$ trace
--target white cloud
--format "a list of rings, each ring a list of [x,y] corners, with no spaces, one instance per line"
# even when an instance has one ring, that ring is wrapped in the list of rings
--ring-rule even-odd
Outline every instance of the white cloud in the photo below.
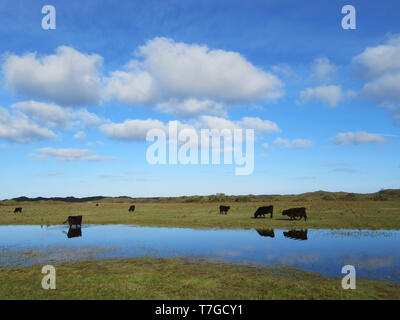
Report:
[[[116,71],[111,73],[109,78],[105,78],[106,86],[106,91],[110,96],[114,96],[123,103],[134,104],[147,104],[156,101],[158,94],[154,78],[148,72],[135,69],[137,68],[124,71]]]
[[[279,137],[274,140],[273,144],[280,146],[284,148],[293,148],[300,149],[309,148],[313,146],[313,142],[311,140],[305,139],[294,139],[290,141],[290,140],[283,138],[282,138]]]
[[[374,134],[360,131],[355,133],[354,132],[340,133],[335,137],[334,142],[337,145],[343,145],[347,144],[351,145],[370,144],[381,144],[385,142],[386,138],[381,135],[377,134]]]
[[[284,139],[279,137],[274,140],[273,144],[284,147],[285,148],[290,148],[291,146],[291,144],[289,140],[288,139]]]
[[[227,129],[231,130],[236,129],[253,129],[257,132],[264,133],[279,132],[281,131],[276,123],[268,120],[263,120],[257,117],[245,117],[238,121],[234,121],[219,117],[211,116],[202,116],[196,123],[196,127],[202,128],[217,129],[221,130],[223,129]]]
[[[86,137],[86,133],[83,131],[78,131],[73,137],[76,139],[80,140],[84,140]]]
[[[88,127],[96,127],[100,125],[103,121],[100,117],[93,113],[92,113],[85,109],[81,109],[79,110],[70,110],[71,118],[72,119],[74,120],[74,124],[79,126]]]
[[[331,74],[335,72],[338,68],[333,64],[332,64],[328,58],[317,58],[314,62],[312,69],[312,77],[319,81],[324,81],[329,80]]]
[[[37,124],[32,121],[24,114],[18,111],[13,114],[10,114],[7,109],[0,107],[0,139],[2,139],[13,142],[26,143],[32,142],[40,140],[52,139],[56,138],[56,134],[52,131],[46,128],[41,127]]]
[[[156,99],[160,102],[165,102],[174,99],[184,101],[188,99],[196,99],[202,101],[210,101],[238,103],[262,100],[267,101],[274,101],[283,95],[283,84],[277,77],[254,66],[238,53],[228,51],[211,49],[204,45],[179,43],[167,38],[154,38],[136,50],[136,60],[130,61],[124,71],[113,72],[107,80],[107,91],[121,101],[129,103],[150,103]]]
[[[400,117],[400,62],[398,57],[400,56],[400,35],[390,37],[385,44],[367,48],[359,55],[353,58],[353,64],[359,67],[359,70],[366,80],[366,82],[361,92],[361,96],[367,99],[375,102],[391,111],[391,112],[396,123]]]
[[[44,103],[30,100],[17,103],[11,106],[14,109],[19,111],[28,116],[33,120],[41,125],[51,127],[64,128],[75,125],[86,127],[97,126],[103,121],[98,116],[93,113],[88,112],[86,109],[82,109],[78,110],[69,108],[64,108],[52,103]]]
[[[152,129],[159,129],[167,131],[167,127],[164,123],[159,120],[150,119],[143,120],[135,119],[137,120],[127,120],[122,123],[110,123],[102,125],[100,128],[109,138],[119,140],[124,140],[145,141],[146,137],[148,131]]]
[[[293,147],[299,149],[308,148],[313,146],[313,142],[311,140],[303,139],[295,139],[291,141],[293,142],[292,143]]]
[[[174,96],[198,96],[218,100],[223,100],[235,102],[251,101],[257,99],[275,100],[282,95],[281,88],[282,84],[280,80],[270,73],[262,71],[254,66],[238,53],[221,50],[213,50],[204,45],[178,43],[166,38],[155,38],[139,48],[138,55],[144,57],[144,64],[160,82],[162,88]]]
[[[65,106],[74,106],[90,104],[99,104],[101,97],[101,83],[98,68],[101,67],[103,60],[99,55],[94,54],[90,55],[81,53],[73,48],[65,46],[61,46],[56,49],[56,54],[41,57],[37,57],[35,53],[29,53],[22,56],[12,55],[8,55],[3,66],[3,70],[6,84],[16,92],[35,99],[42,99],[56,103]]]
[[[325,85],[312,88],[308,88],[300,92],[300,104],[305,104],[312,100],[318,100],[332,107],[336,106],[344,97],[340,86],[336,85]]]
[[[272,71],[278,74],[280,74],[285,77],[289,77],[293,75],[294,75],[294,73],[291,67],[286,63],[282,63],[277,65],[271,67],[271,69]]]
[[[48,148],[43,148],[35,150],[37,154],[33,154],[33,156],[38,159],[42,160],[50,158],[56,161],[64,162],[79,161],[102,161],[113,160],[116,158],[110,157],[106,157],[93,154],[90,150],[84,149],[57,148],[46,147]]]
[[[281,131],[276,123],[273,122],[268,120],[263,120],[257,117],[243,117],[241,121],[237,122],[243,127],[253,129],[256,131],[266,133],[275,132],[279,132]]]
[[[237,122],[229,120],[224,118],[212,116],[202,116],[196,123],[196,127],[204,129],[213,129],[222,130],[226,129],[230,130],[239,129],[241,128],[239,124]]]
[[[361,54],[353,58],[353,63],[358,64],[364,68],[364,76],[371,78],[385,74],[388,72],[399,71],[400,69],[400,62],[398,58],[400,54],[400,35],[398,35],[390,38],[385,44],[374,47],[369,47],[364,50]]]
[[[192,117],[204,114],[217,115],[222,116],[226,116],[226,105],[222,103],[218,103],[214,101],[206,99],[207,100],[201,100],[190,98],[185,100],[171,99],[168,101],[157,104],[156,108],[161,111],[173,114],[173,115],[185,118]]]
[[[226,129],[230,130],[239,129],[254,129],[256,132],[263,133],[279,132],[280,130],[276,123],[267,120],[263,120],[258,118],[246,117],[238,121],[229,120],[221,117],[209,116],[201,116],[195,121],[187,123],[176,121],[178,126],[178,132],[183,129],[192,129],[198,131],[202,129],[214,129],[221,130]],[[122,123],[108,123],[101,126],[100,128],[109,138],[113,139],[131,141],[144,141],[146,138],[147,132],[152,129],[162,129],[167,135],[170,122],[164,124],[161,120],[149,119],[143,120],[137,119],[135,120],[127,120]]]
[[[69,126],[70,116],[69,112],[65,109],[51,103],[44,103],[33,101],[24,101],[12,105],[12,108],[19,110],[25,114],[29,116],[35,121],[45,126],[54,127],[65,127]]]

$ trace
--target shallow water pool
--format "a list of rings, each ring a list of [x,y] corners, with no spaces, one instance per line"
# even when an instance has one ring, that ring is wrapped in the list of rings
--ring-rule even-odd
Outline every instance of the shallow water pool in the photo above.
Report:
[[[55,264],[65,262],[76,262],[91,259],[145,257],[185,257],[191,259],[203,259],[207,261],[276,266],[287,266],[309,271],[315,271],[327,276],[342,277],[342,266],[349,264],[355,266],[358,277],[391,281],[400,283],[400,231],[394,230],[377,231],[363,230],[326,230],[322,229],[296,230],[280,230],[276,229],[252,230],[204,229],[145,227],[129,225],[87,225],[79,229],[70,229],[65,226],[42,226],[38,225],[20,226],[0,226],[0,265],[7,266],[42,264]]]

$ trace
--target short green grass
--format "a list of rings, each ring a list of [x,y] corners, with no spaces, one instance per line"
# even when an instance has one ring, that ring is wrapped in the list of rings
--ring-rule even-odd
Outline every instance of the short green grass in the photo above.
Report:
[[[262,228],[299,228],[362,229],[400,229],[400,199],[382,201],[370,200],[318,200],[310,201],[288,200],[257,202],[194,202],[190,203],[180,202],[172,202],[136,203],[136,209],[134,213],[129,213],[128,209],[131,203],[127,202],[114,203],[103,201],[98,206],[93,202],[72,203],[48,201],[32,202],[20,202],[16,204],[0,204],[0,225],[31,224],[51,225],[63,223],[69,215],[83,215],[83,224],[133,224],[147,226],[204,228],[234,228],[239,229]],[[306,206],[308,221],[291,221],[281,214],[281,209]],[[266,218],[253,219],[253,214],[257,207],[270,204],[274,205],[274,219]],[[219,204],[230,205],[231,208],[227,215],[219,215]],[[17,205],[23,207],[23,212],[15,214],[12,212]]]
[[[400,285],[394,283],[369,280],[357,279],[355,290],[342,290],[340,278],[326,278],[315,273],[299,271],[293,269],[244,266],[201,262],[192,262],[182,259],[137,258],[122,260],[102,260],[90,261],[73,264],[64,264],[56,265],[56,290],[44,290],[41,286],[41,282],[44,275],[40,273],[42,266],[37,265],[26,267],[0,267],[0,299],[186,299],[241,299],[258,300],[281,299],[400,299]]]

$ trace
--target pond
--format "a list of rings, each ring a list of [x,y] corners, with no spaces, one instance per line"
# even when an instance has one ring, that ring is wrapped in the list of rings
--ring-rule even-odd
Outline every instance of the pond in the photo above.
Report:
[[[325,276],[342,277],[341,271],[343,266],[349,264],[355,266],[358,277],[391,281],[400,283],[400,231],[396,230],[373,231],[369,230],[321,230],[317,229],[301,230],[253,230],[202,229],[143,227],[128,225],[88,225],[75,229],[64,226],[42,226],[38,225],[14,226],[0,226],[0,266],[10,266],[85,261],[89,259],[144,257],[184,257],[190,259],[229,263],[295,267],[302,270],[315,271]]]

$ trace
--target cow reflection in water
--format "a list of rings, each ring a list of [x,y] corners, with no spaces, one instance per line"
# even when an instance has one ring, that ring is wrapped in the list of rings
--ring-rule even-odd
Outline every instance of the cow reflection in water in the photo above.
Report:
[[[275,237],[274,230],[275,229],[256,229],[256,230],[260,236],[267,237],[275,238],[273,237]]]
[[[307,237],[308,229],[304,229],[306,230],[290,230],[286,232],[283,232],[284,237],[285,237],[297,240],[305,240],[309,239]]]
[[[81,227],[77,226],[71,226],[68,231],[67,236],[68,238],[81,237],[82,235]]]
[[[67,234],[67,237],[70,238],[81,237],[82,235],[82,231],[81,226],[76,225],[72,225],[71,227],[70,225],[68,232],[64,231],[61,231],[66,234]]]

